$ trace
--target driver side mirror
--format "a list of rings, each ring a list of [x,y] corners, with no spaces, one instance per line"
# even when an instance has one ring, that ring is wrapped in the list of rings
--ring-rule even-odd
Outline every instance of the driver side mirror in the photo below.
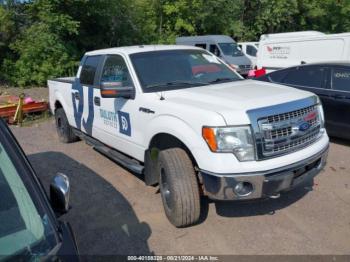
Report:
[[[52,207],[56,213],[61,214],[67,213],[69,209],[70,187],[70,185],[69,178],[65,175],[61,173],[58,173],[53,179],[50,185],[50,198]]]
[[[135,97],[135,90],[133,86],[122,86],[122,82],[102,82],[100,87],[101,97],[106,98],[116,98],[120,97],[128,99],[134,99]]]

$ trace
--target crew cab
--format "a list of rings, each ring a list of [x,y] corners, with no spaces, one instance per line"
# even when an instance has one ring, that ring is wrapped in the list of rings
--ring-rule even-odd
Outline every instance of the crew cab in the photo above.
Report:
[[[50,201],[44,191],[39,180],[22,150],[3,119],[0,118],[0,234],[0,261],[44,261],[49,260],[56,261],[79,261],[78,250],[71,226],[67,223],[56,218],[69,210],[69,195],[70,191],[69,180],[67,176],[60,173],[55,176],[50,186]]]
[[[83,139],[97,150],[135,173],[143,174],[146,185],[159,185],[165,213],[171,223],[177,227],[187,226],[198,222],[201,208],[200,197],[204,195],[215,200],[243,200],[276,197],[283,191],[287,191],[318,174],[326,162],[329,140],[324,125],[323,111],[319,98],[312,93],[272,83],[244,79],[218,57],[201,48],[186,46],[152,45],[114,48],[87,52],[82,59],[76,77],[49,80],[50,107],[55,116],[58,135],[61,141],[67,143]]]

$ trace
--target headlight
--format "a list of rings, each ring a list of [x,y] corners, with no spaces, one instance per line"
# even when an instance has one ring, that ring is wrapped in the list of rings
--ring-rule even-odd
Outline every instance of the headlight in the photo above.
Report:
[[[324,112],[323,108],[322,103],[318,96],[317,97],[317,107],[321,123],[321,128],[324,128],[325,124]]]
[[[252,134],[250,126],[237,126],[233,127],[203,127],[202,131],[202,135],[212,152],[232,153],[236,156],[239,161],[251,161],[255,160],[255,151],[253,141]]]
[[[321,124],[321,128],[324,128],[325,124],[324,115],[323,107],[320,103],[318,106],[318,110],[320,118]]]
[[[229,64],[230,67],[235,70],[239,70],[239,66],[235,64]]]

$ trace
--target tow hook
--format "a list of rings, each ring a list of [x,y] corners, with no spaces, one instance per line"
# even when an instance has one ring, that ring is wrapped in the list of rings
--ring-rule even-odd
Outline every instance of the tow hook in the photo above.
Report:
[[[276,199],[280,197],[280,193],[275,193],[277,194],[271,195],[270,194],[269,198],[274,199]]]

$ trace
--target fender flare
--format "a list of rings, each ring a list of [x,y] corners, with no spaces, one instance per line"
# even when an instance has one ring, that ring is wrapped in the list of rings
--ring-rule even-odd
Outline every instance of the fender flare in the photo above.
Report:
[[[147,145],[147,149],[148,149],[153,138],[157,135],[162,133],[167,134],[173,136],[182,142],[190,151],[196,162],[199,164],[201,158],[196,154],[197,148],[203,149],[207,149],[207,145],[205,141],[201,136],[201,130],[196,131],[187,123],[181,119],[175,116],[169,115],[160,115],[151,121],[147,126],[146,130],[146,134],[144,144]]]

